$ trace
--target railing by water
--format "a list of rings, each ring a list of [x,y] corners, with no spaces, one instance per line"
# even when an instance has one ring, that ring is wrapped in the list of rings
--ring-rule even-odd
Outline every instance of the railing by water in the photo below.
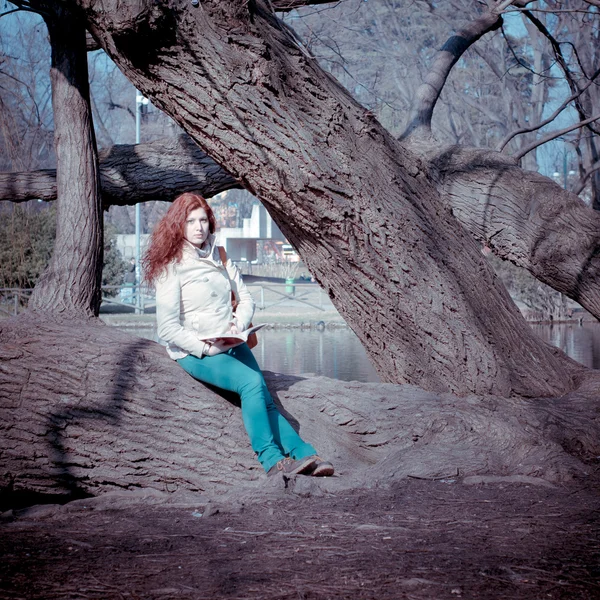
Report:
[[[311,283],[251,283],[247,285],[253,296],[259,310],[265,310],[277,307],[296,305],[323,311],[331,309],[331,302],[319,286]],[[136,285],[113,285],[111,286],[102,286],[102,305],[113,307],[117,313],[120,307],[125,312],[130,312],[132,308],[136,314],[143,314],[148,311],[152,311],[156,306],[155,294],[144,286]],[[26,309],[29,298],[33,290],[20,288],[0,288],[0,315],[13,316]]]
[[[258,310],[265,310],[285,304],[295,303],[323,311],[327,310],[330,305],[329,298],[324,297],[322,289],[317,285],[309,283],[278,283],[256,283],[246,284],[253,296]],[[136,314],[141,314],[156,307],[156,302],[154,294],[142,286],[103,286],[103,304],[114,306],[119,306],[130,309],[134,308]]]

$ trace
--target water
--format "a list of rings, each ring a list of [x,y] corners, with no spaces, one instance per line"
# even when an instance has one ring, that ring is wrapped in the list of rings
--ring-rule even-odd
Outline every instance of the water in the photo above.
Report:
[[[555,325],[539,324],[532,325],[533,331],[545,341],[559,348],[573,359],[590,368],[596,369],[600,369],[600,323],[595,322],[591,322],[580,326],[576,324],[557,324]]]
[[[346,381],[379,382],[380,378],[371,364],[356,335],[348,328],[318,331],[294,329],[288,330],[262,330],[258,332],[259,344],[253,351],[261,369],[280,373],[296,375],[321,375]],[[600,368],[600,323],[590,323],[583,326],[572,324],[561,324],[555,325],[535,324],[531,327],[542,339],[562,349],[567,355],[590,368]],[[137,335],[157,341],[155,329],[128,329]]]
[[[380,382],[380,378],[368,359],[364,350],[355,334],[347,327],[321,331],[294,329],[287,330],[273,329],[263,329],[258,332],[258,343],[253,352],[261,369],[285,374],[300,375],[321,375],[346,381]],[[144,329],[138,328],[125,328],[129,332],[141,337],[158,341],[155,328]]]
[[[321,331],[303,330],[260,330],[259,335],[259,344],[253,351],[262,369],[287,374],[314,374],[347,381],[380,382],[380,378],[371,364],[363,348],[355,334],[348,328]]]

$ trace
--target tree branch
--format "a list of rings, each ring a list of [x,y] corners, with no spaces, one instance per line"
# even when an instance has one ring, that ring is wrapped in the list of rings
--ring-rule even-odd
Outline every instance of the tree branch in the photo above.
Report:
[[[134,205],[139,202],[154,200],[171,201],[176,195],[193,189],[208,198],[223,191],[241,187],[237,181],[210,158],[185,134],[174,140],[159,140],[148,144],[130,145],[116,145],[100,153],[100,168],[103,208],[106,209],[112,205]],[[32,172],[12,173],[0,173],[0,200],[19,202],[35,199],[50,201],[56,199],[56,170],[44,170]]]
[[[325,4],[331,4],[338,3],[342,0],[272,0],[271,2],[274,12],[288,12],[295,9],[307,6]]]
[[[600,161],[595,162],[580,180],[577,186],[573,189],[573,193],[577,195],[581,193],[585,187],[589,178],[596,172],[600,170]]]
[[[600,119],[600,113],[583,121],[578,122],[568,127],[553,132],[520,150],[519,152],[512,155],[515,159],[519,160],[528,153],[536,148],[565,134],[589,124],[599,119]]]
[[[101,49],[100,45],[87,30],[86,32],[86,48],[88,52],[95,51]]]
[[[468,24],[447,40],[437,55],[424,81],[417,90],[408,124],[400,139],[415,135],[430,136],[433,111],[452,68],[468,48],[487,33],[496,29],[501,25],[501,12],[516,1],[514,0],[502,0],[492,9],[474,21]]]
[[[560,47],[560,44],[548,30],[542,22],[529,11],[523,13],[549,42],[553,50],[556,59],[564,73],[567,82],[574,96],[579,90],[578,84],[574,79],[570,69]],[[584,108],[578,100],[579,95],[576,95],[575,104],[582,126],[584,121],[590,122]],[[593,128],[589,128],[594,132]]]
[[[454,216],[476,240],[489,246],[497,256],[529,271],[536,279],[575,300],[600,320],[600,289],[597,283],[600,272],[600,213],[585,204],[577,195],[564,189],[555,182],[535,172],[521,170],[511,157],[496,152],[454,146],[437,151],[437,156],[431,157],[438,188]]]
[[[504,138],[497,148],[498,151],[502,151],[511,140],[518,135],[535,131],[550,123],[574,100],[590,87],[594,81],[600,74],[600,69],[598,69],[592,76],[588,82],[577,92],[573,94],[567,99],[563,103],[551,116],[534,126],[527,128],[523,128],[510,133],[509,135]]]

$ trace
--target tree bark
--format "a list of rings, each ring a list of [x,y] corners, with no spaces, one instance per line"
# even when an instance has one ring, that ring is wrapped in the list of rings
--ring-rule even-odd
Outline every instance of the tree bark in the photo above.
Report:
[[[451,207],[453,214],[475,239],[488,246],[500,257],[528,270],[534,277],[579,303],[597,318],[600,318],[600,290],[597,283],[600,277],[600,215],[574,194],[567,191],[549,179],[537,173],[520,169],[513,159],[494,151],[451,147],[440,152],[437,148],[428,155],[433,166],[437,171],[438,187],[445,202]]]
[[[431,133],[431,123],[434,109],[449,75],[453,67],[468,48],[480,39],[483,35],[500,27],[502,19],[499,13],[492,9],[477,19],[468,23],[447,40],[436,56],[423,82],[417,90],[408,124],[401,138],[411,137],[429,137]]]
[[[148,143],[135,145],[116,145],[99,153],[100,175],[102,195],[102,205],[105,210],[114,205],[124,206],[152,200],[172,201],[178,194],[192,190],[197,191],[207,198],[226,190],[240,187],[237,181],[209,157],[186,134],[173,139],[163,139]],[[33,199],[52,200],[56,199],[56,173],[53,169],[34,172],[16,173],[0,173],[0,200],[22,202]]]
[[[44,170],[17,172],[0,172],[0,200],[18,203],[38,199],[48,201],[55,200],[57,195],[56,186],[56,169],[44,169]]]
[[[60,496],[94,495],[117,489],[153,488],[171,492],[178,490],[221,492],[242,485],[265,485],[264,473],[253,455],[242,422],[237,397],[223,398],[185,374],[157,343],[137,338],[89,319],[62,324],[31,313],[0,322],[0,496],[9,504],[11,493],[33,493]],[[409,476],[428,478],[475,475],[524,476],[559,482],[587,474],[600,450],[600,424],[595,416],[599,374],[577,368],[580,386],[576,393],[558,400],[529,400],[433,394],[408,385],[365,384],[267,374],[268,388],[306,440],[313,442],[321,454],[333,460],[340,476],[325,484],[337,489],[384,484]]]
[[[489,269],[474,242],[443,207],[424,164],[393,138],[307,55],[287,29],[263,3],[203,2],[197,10],[174,2],[117,4],[70,0],[85,10],[90,30],[135,85],[186,129],[204,150],[262,200],[286,236],[296,245],[309,269],[324,286],[336,306],[359,337],[385,381],[411,382],[436,391],[539,395],[563,394],[572,384],[569,365],[534,337],[506,292]]]
[[[93,130],[89,95],[85,23],[73,13],[57,5],[42,12],[48,27],[52,52],[51,78],[57,164],[57,192],[58,200],[56,241],[52,258],[49,265],[40,278],[29,301],[29,308],[35,311],[47,311],[70,316],[93,316],[98,314],[101,299],[100,286],[101,282],[103,237],[97,154]]]

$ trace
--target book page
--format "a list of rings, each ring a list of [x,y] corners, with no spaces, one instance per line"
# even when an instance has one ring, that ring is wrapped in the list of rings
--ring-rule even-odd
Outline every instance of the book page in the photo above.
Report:
[[[248,329],[238,334],[224,333],[209,335],[204,335],[199,339],[213,343],[218,340],[219,341],[227,341],[232,343],[236,341],[243,342],[247,342],[248,338],[252,333],[257,331],[267,325],[265,324],[259,324]]]

